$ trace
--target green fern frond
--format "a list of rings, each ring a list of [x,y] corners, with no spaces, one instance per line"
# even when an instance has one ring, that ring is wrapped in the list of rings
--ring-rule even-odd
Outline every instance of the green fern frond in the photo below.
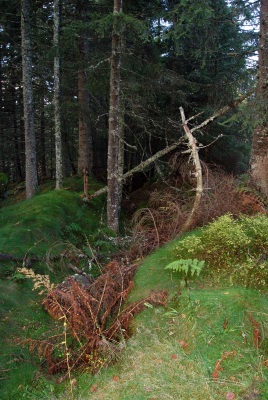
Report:
[[[179,272],[185,273],[185,275],[188,275],[188,272],[192,277],[195,273],[198,277],[203,268],[205,263],[202,259],[202,261],[195,259],[181,259],[172,262],[165,267],[165,269],[169,269],[175,272],[181,273]]]

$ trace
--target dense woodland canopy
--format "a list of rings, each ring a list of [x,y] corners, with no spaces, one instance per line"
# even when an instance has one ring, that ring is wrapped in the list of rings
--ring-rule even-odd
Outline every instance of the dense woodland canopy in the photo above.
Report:
[[[49,2],[22,0],[2,0],[0,13],[1,55],[0,73],[1,77],[1,128],[0,171],[7,174],[9,181],[18,182],[28,180],[28,197],[33,196],[38,182],[46,178],[57,178],[57,187],[61,187],[62,175],[82,174],[85,167],[98,178],[105,180],[108,160],[108,186],[112,176],[110,168],[118,168],[117,174],[121,175],[183,135],[178,107],[183,107],[188,118],[202,112],[192,123],[198,123],[255,85],[260,2],[243,0],[182,0],[178,1],[158,0],[149,1],[115,0],[57,0]],[[235,109],[225,117],[199,131],[199,138],[203,145],[209,144],[222,134],[219,140],[199,152],[205,162],[218,164],[230,172],[242,173],[248,170],[250,151],[251,135],[257,124],[258,115],[265,116],[260,125],[266,124],[266,106],[257,114],[257,101],[252,99],[254,107],[242,106],[239,114]],[[152,165],[146,172],[148,176],[165,169],[165,158]],[[112,167],[109,158],[117,157],[118,167]],[[33,176],[26,175],[29,168],[34,171]],[[268,47],[264,38],[263,47]],[[32,100],[27,97],[31,91]],[[29,153],[28,145],[33,146]]]

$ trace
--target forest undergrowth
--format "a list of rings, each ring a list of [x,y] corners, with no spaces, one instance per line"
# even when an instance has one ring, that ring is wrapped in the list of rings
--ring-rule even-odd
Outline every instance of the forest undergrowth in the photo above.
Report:
[[[46,224],[40,227],[35,222],[40,218],[33,215],[32,219],[26,217],[27,202],[21,204],[20,214],[26,213],[23,221],[14,212],[16,205],[7,207],[6,226],[30,229],[32,237],[25,252],[18,248],[18,252],[11,252],[12,237],[0,250],[2,255],[11,254],[15,258],[1,261],[1,286],[7,284],[2,300],[1,317],[5,325],[0,335],[7,349],[1,357],[1,378],[4,383],[0,398],[56,399],[65,398],[149,399],[186,398],[182,391],[193,393],[191,399],[250,398],[264,398],[267,392],[267,301],[265,290],[267,283],[267,217],[264,203],[249,189],[238,190],[235,179],[217,170],[211,170],[202,203],[192,228],[203,226],[214,220],[207,228],[197,229],[153,253],[147,260],[141,261],[144,256],[178,236],[192,202],[193,191],[184,176],[169,177],[169,191],[153,190],[145,208],[138,210],[135,215],[132,243],[127,251],[121,249],[122,242],[117,241],[99,224],[103,210],[103,200],[98,199],[87,208],[72,190],[42,193],[33,208],[53,223],[62,224],[59,229],[60,244],[50,246],[54,238],[46,230]],[[42,309],[40,297],[28,289],[32,286],[21,269],[14,274],[14,265],[32,269],[34,282],[38,273],[49,274],[53,282],[62,282],[45,297]],[[175,259],[186,259],[188,264],[196,258],[206,263],[199,278],[194,280],[189,276],[189,288],[183,287],[185,271],[173,275],[164,268]],[[215,246],[216,231],[231,233],[225,235],[216,254],[203,250]],[[239,236],[241,252],[227,258],[223,249],[232,247]],[[190,188],[182,195],[178,190],[178,178]],[[223,373],[226,364],[234,365],[229,377]],[[217,256],[227,262],[222,269],[217,264]],[[222,335],[233,344],[229,347],[223,346]],[[212,346],[215,351],[205,352],[202,347],[204,340],[209,350]],[[254,366],[248,372],[245,366],[249,361]],[[45,369],[56,377],[46,378]],[[249,214],[248,218],[239,216],[241,212]],[[44,236],[36,241],[36,232]],[[74,272],[73,278],[62,279]],[[257,212],[262,212],[261,216],[251,217]],[[45,310],[56,320],[52,322]],[[11,336],[7,340],[5,335],[8,330]],[[49,198],[51,203],[51,217],[48,203]],[[154,369],[162,371],[161,377]],[[51,249],[45,253],[45,246]],[[239,315],[239,321],[233,315]]]

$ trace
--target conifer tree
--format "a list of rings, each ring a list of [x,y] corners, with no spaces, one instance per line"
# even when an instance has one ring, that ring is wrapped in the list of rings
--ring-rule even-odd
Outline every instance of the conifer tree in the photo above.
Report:
[[[119,150],[123,151],[123,146],[120,145],[122,132],[120,128],[122,100],[121,99],[120,71],[121,57],[121,50],[122,34],[120,24],[120,15],[122,12],[122,0],[114,0],[113,21],[112,43],[112,47],[110,78],[110,95],[109,118],[108,158],[107,177],[108,187],[107,210],[107,219],[108,227],[112,229],[115,233],[119,233],[119,217],[121,197],[120,171],[123,167],[119,165],[119,158],[123,163],[123,157]]]
[[[36,155],[36,148],[34,124],[34,109],[33,100],[32,77],[32,55],[30,31],[30,0],[22,0],[21,17],[21,26],[22,48],[22,60],[23,82],[23,92],[24,114],[25,145],[26,167],[26,199],[32,198],[36,191],[38,186]]]
[[[56,189],[62,189],[63,179],[62,152],[62,146],[61,123],[60,98],[60,52],[59,46],[60,24],[60,0],[54,0],[54,12],[53,16],[54,24],[54,46],[55,50],[54,61],[54,112],[55,134],[55,152],[56,174]]]
[[[93,163],[93,143],[91,127],[92,121],[90,121],[91,117],[88,83],[87,75],[88,76],[86,68],[89,63],[89,43],[88,30],[85,26],[80,29],[79,41],[78,45],[79,49],[78,53],[79,53],[80,64],[78,67],[78,92],[79,114],[79,135],[78,142],[79,140],[78,149],[78,174],[82,175],[86,167],[89,174],[92,175]],[[86,24],[89,19],[89,5],[87,0],[79,0],[77,7],[78,13],[82,24]]]

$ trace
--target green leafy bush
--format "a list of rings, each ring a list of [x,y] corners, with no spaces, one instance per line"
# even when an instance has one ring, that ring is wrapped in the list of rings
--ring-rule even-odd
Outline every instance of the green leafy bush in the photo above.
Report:
[[[189,236],[181,241],[175,248],[175,256],[180,259],[195,258],[199,260],[204,260],[206,264],[206,270],[210,272],[216,272],[222,276],[226,276],[230,277],[231,281],[245,284],[246,286],[265,287],[268,283],[268,264],[267,260],[268,238],[268,219],[266,215],[258,215],[253,217],[247,216],[242,216],[236,219],[230,215],[224,215],[209,225],[201,229],[199,236]]]

